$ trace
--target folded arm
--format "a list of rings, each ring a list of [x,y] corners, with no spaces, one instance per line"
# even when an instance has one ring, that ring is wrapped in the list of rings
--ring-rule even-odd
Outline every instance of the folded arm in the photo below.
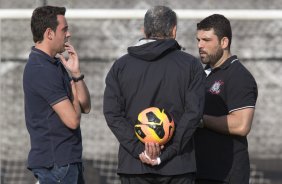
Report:
[[[204,127],[210,129],[219,133],[226,134],[242,136],[246,136],[250,132],[253,118],[255,109],[253,108],[245,108],[243,109],[237,110],[232,112],[225,116],[218,116],[220,117],[205,115],[204,114],[203,119]]]
[[[64,124],[71,129],[75,129],[79,127],[80,123],[81,115],[81,110],[80,105],[78,100],[77,91],[74,82],[71,82],[72,91],[73,99],[71,102],[68,98],[61,101],[53,105],[52,107],[54,110],[58,115]]]
[[[78,57],[78,56],[74,48],[71,44],[67,43],[65,43],[65,48],[69,55],[69,57],[67,61],[63,56],[64,55],[59,55],[62,62],[66,69],[70,71],[72,77],[79,78],[81,75],[79,64],[80,63]],[[75,82],[75,84],[77,92],[78,100],[80,104],[82,114],[83,113],[89,113],[91,108],[91,106],[90,95],[87,87],[84,81],[82,80],[78,80],[80,81]]]

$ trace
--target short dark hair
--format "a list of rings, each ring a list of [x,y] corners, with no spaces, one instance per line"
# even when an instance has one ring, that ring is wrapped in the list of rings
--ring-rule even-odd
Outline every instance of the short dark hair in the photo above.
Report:
[[[205,30],[207,31],[213,28],[215,33],[215,36],[216,34],[219,40],[220,40],[224,37],[227,37],[229,40],[228,48],[230,49],[232,38],[232,31],[231,27],[230,22],[225,16],[218,14],[214,14],[207,17],[201,21],[197,24],[197,30]]]
[[[172,32],[173,28],[177,25],[177,18],[176,14],[173,10],[168,7],[164,6],[155,6],[147,11],[145,15],[144,22],[144,31],[147,38],[169,38],[172,36]]]
[[[43,40],[43,35],[47,28],[51,28],[54,31],[56,31],[57,25],[58,27],[57,15],[65,15],[66,9],[65,7],[44,6],[43,6],[41,7],[39,7],[34,10],[31,19],[31,29],[33,36],[33,40],[35,43]]]

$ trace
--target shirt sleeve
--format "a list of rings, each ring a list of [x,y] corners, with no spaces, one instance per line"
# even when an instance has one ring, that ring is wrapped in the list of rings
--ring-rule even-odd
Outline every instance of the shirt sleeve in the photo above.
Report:
[[[173,139],[173,143],[166,148],[164,152],[159,156],[162,162],[170,159],[184,150],[188,143],[191,143],[192,138],[194,133],[198,126],[199,121],[203,114],[205,94],[205,76],[204,71],[201,65],[198,61],[195,61],[195,64],[190,73],[191,76],[188,82],[186,91],[185,96],[185,111],[180,118],[177,124]]]
[[[125,104],[124,99],[121,92],[117,78],[118,78],[118,70],[114,65],[110,70],[106,78],[106,86],[104,94],[103,110],[105,118],[109,127],[116,137],[123,148],[125,148],[134,158],[139,158],[139,154],[144,151],[144,146],[137,138],[134,132],[134,123],[129,119],[125,117]]]
[[[57,71],[56,68],[47,70],[46,68],[42,67],[38,67],[35,72],[33,78],[29,81],[32,83],[31,85],[34,89],[42,98],[46,100],[49,105],[52,106],[63,100],[68,98],[67,92],[65,88],[66,85],[63,76],[61,76],[62,74]]]
[[[228,111],[230,112],[245,108],[250,108],[248,107],[254,108],[256,103],[258,93],[257,89],[257,85],[255,80],[251,74],[243,67],[241,67],[238,72],[237,72],[235,77],[230,77],[228,81],[226,94],[228,94],[226,98]]]

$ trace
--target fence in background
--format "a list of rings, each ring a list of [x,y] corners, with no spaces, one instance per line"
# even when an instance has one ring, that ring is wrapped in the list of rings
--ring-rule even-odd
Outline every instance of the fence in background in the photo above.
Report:
[[[8,61],[4,63],[0,63],[0,78],[1,90],[0,99],[1,103],[0,108],[0,117],[1,125],[0,130],[1,140],[1,184],[28,184],[35,182],[29,171],[25,169],[25,161],[26,153],[24,149],[14,153],[14,147],[28,147],[29,145],[26,131],[24,126],[23,107],[21,87],[21,75],[23,68],[23,63],[16,61]],[[100,111],[103,87],[103,81],[105,74],[110,66],[111,61],[98,61],[92,58],[93,62],[89,64],[87,61],[82,63],[82,67],[88,77],[85,79],[90,88],[94,106],[90,115],[84,117],[82,128],[84,135],[88,139],[83,139],[85,144],[84,148],[87,158],[85,159],[86,165],[86,176],[91,183],[103,184],[107,183],[114,184],[119,182],[115,172],[117,161],[116,149],[118,144],[113,136],[104,123],[102,115]],[[101,28],[101,20],[115,20],[102,24],[104,30],[110,29],[117,25],[116,21],[142,20],[145,13],[144,9],[121,9],[117,10],[107,9],[68,9],[66,15],[69,20],[90,21],[95,24],[96,19]],[[179,19],[184,20],[188,19],[191,20],[200,19],[213,13],[220,13],[233,20],[260,21],[282,20],[282,11],[278,10],[193,10],[186,10],[176,9]],[[277,83],[278,77],[272,75],[271,77],[268,73],[275,74],[282,64],[275,60],[262,60],[250,59],[249,66],[255,74],[256,77],[265,76],[260,85],[265,91],[260,88],[260,95],[264,93],[269,97],[277,97],[282,85]],[[31,17],[32,9],[0,9],[0,30],[4,30],[3,21],[10,20],[16,24],[21,20],[27,21]],[[252,165],[251,184],[270,184],[270,181],[256,166]],[[278,85],[274,93],[266,92],[269,87]],[[0,40],[0,53],[1,58],[7,60],[3,57],[2,40]],[[113,38],[111,42],[116,42],[114,33],[106,33]],[[272,100],[266,97],[261,103],[262,104]],[[0,39],[8,39],[0,32]],[[249,30],[241,29],[249,36],[250,36]],[[123,24],[118,27],[121,32],[129,30],[122,30]],[[6,122],[6,116],[14,116]],[[266,66],[263,64],[270,61],[271,65]],[[259,114],[262,120],[265,114]],[[89,161],[89,155],[94,156]],[[99,173],[97,177],[94,173]],[[5,52],[10,49],[4,49]],[[100,42],[104,41],[101,38]],[[116,45],[120,44],[117,41]],[[17,31],[12,29],[11,31]]]
[[[176,9],[175,11],[177,14],[179,19],[201,19],[209,15],[216,13],[225,15],[228,19],[247,20],[267,20],[282,19],[282,10],[265,10],[243,9],[228,9],[230,10],[223,9],[205,10],[197,9],[199,10],[189,9]],[[146,11],[147,10],[135,9],[79,9],[69,9],[66,14],[67,19],[129,19],[143,19]],[[31,16],[33,10],[29,9],[0,9],[0,19],[29,19]]]

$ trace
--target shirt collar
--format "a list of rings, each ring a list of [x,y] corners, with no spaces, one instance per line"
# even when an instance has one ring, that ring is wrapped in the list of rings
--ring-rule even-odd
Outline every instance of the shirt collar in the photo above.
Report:
[[[219,68],[224,69],[228,68],[229,66],[235,62],[239,61],[239,60],[236,55],[234,55],[230,57],[220,66],[219,67]]]
[[[139,40],[134,46],[138,46],[148,43],[149,43],[157,40],[155,39],[149,39],[143,38]]]
[[[206,73],[207,74],[208,74],[212,71],[216,69],[225,69],[227,68],[232,64],[237,61],[239,61],[239,60],[236,55],[232,55],[234,56],[229,57],[223,64],[218,67],[214,69],[211,68],[210,65],[206,65],[204,69]]]
[[[48,55],[48,54],[43,51],[39,49],[35,48],[35,46],[33,46],[31,50],[32,50],[32,52],[40,55],[49,61],[53,64],[58,64],[60,61],[60,59],[55,57],[53,58]]]

